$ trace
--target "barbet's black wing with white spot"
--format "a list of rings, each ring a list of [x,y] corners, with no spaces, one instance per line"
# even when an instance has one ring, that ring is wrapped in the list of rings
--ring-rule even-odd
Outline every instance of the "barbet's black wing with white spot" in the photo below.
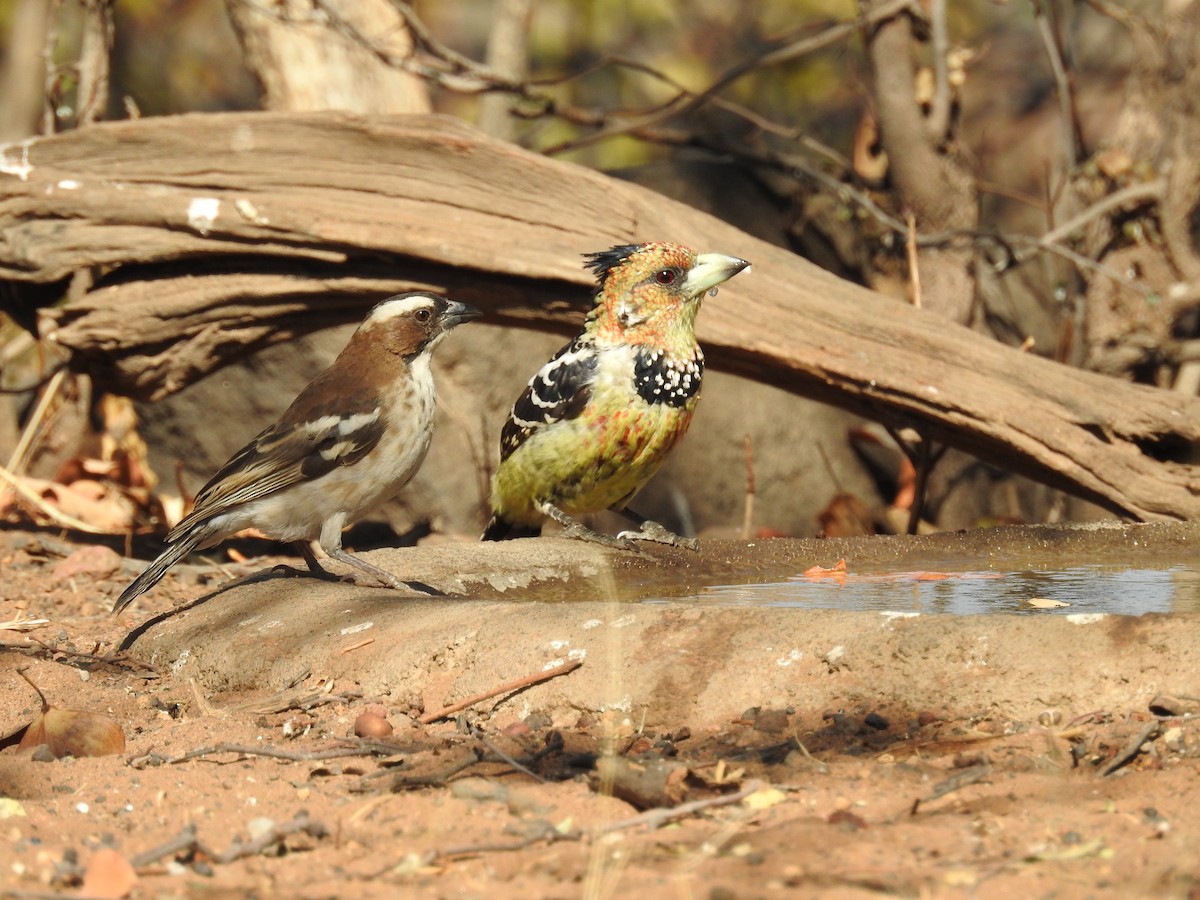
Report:
[[[591,396],[592,388],[598,366],[598,358],[594,347],[586,337],[581,335],[560,350],[536,373],[515,403],[502,431],[500,450],[501,461],[505,460],[533,434],[554,423],[578,417],[584,410]]]
[[[266,429],[231,459],[197,495],[193,511],[174,527],[166,540],[174,541],[196,526],[222,513],[300,482],[317,479],[336,468],[355,464],[377,445],[384,431],[382,408],[377,404],[361,404],[362,411],[338,415],[329,415],[306,421],[282,421]]]

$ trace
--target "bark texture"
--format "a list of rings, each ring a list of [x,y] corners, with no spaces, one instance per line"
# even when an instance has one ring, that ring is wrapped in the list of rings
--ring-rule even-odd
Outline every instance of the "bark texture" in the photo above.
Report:
[[[591,291],[579,254],[616,244],[663,238],[746,257],[755,265],[707,303],[699,328],[711,364],[883,421],[917,426],[924,434],[1141,520],[1200,518],[1200,467],[1187,461],[1200,443],[1200,400],[1077,370],[1008,348],[949,321],[835,278],[791,254],[654,192],[488,138],[458,120],[433,116],[362,117],[344,113],[189,115],[115,123],[2,148],[0,174],[0,297],[17,313],[45,300],[53,287],[84,267],[103,273],[89,294],[49,313],[44,330],[111,389],[151,398],[177,390],[249,350],[336,322],[352,321],[386,293],[417,286],[437,288],[486,309],[492,321],[562,331],[576,328]]]
[[[326,0],[327,15],[319,15],[311,3],[294,0],[265,4],[257,0],[226,0],[226,6],[249,66],[262,85],[264,105],[273,110],[309,111],[339,109],[365,113],[429,112],[430,106],[426,82],[393,63],[410,55],[412,43],[403,19],[388,0]]]

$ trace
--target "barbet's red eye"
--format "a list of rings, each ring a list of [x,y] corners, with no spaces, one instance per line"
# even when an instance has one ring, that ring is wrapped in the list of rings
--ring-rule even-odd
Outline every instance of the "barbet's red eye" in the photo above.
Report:
[[[658,271],[655,276],[656,281],[662,285],[670,285],[675,281],[677,273],[672,269],[664,269]]]

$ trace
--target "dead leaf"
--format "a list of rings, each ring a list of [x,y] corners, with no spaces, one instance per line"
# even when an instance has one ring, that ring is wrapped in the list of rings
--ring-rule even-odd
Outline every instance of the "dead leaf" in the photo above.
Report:
[[[1114,180],[1119,179],[1129,174],[1133,166],[1132,158],[1124,151],[1116,148],[1110,148],[1097,153],[1094,159],[1098,169],[1107,177]]]
[[[787,799],[787,794],[776,788],[767,786],[758,789],[745,798],[742,802],[747,808],[756,811],[762,811],[780,803]]]
[[[847,574],[846,559],[842,559],[832,567],[824,567],[817,565],[811,567],[802,573],[804,578],[811,580],[818,580],[829,579],[841,581],[845,580]]]
[[[81,479],[66,485],[45,481],[38,489],[44,499],[56,506],[64,514],[87,523],[94,528],[111,533],[125,533],[133,527],[134,510],[126,498],[101,483],[87,479]]]
[[[853,141],[852,163],[855,173],[866,182],[873,185],[881,185],[889,169],[888,157],[882,146],[878,123],[872,111],[868,108],[861,115],[856,125]]]
[[[103,714],[85,711],[57,709],[51,706],[35,683],[25,675],[24,669],[17,672],[28,682],[38,695],[42,703],[42,711],[27,727],[18,747],[18,751],[31,750],[45,744],[56,759],[71,755],[76,758],[121,754],[125,748],[125,738],[118,724],[111,718]]]
[[[1056,609],[1070,606],[1070,602],[1046,598],[1031,598],[1021,601],[1021,605],[1033,609]]]
[[[81,896],[117,900],[126,897],[138,883],[138,876],[129,861],[113,848],[100,848],[90,859],[85,872],[80,892]]]

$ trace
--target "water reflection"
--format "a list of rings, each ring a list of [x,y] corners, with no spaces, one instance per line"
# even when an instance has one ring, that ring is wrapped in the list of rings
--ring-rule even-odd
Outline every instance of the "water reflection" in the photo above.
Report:
[[[659,598],[645,602],[707,602],[721,605],[823,608],[865,611],[891,611],[963,615],[1001,612],[1034,615],[1092,613],[1134,614],[1200,611],[1200,568],[1181,566],[1165,568],[1123,568],[1100,566],[1081,566],[1055,571],[858,573],[851,571],[842,578],[793,576],[785,581],[756,584],[710,586],[687,598]]]

